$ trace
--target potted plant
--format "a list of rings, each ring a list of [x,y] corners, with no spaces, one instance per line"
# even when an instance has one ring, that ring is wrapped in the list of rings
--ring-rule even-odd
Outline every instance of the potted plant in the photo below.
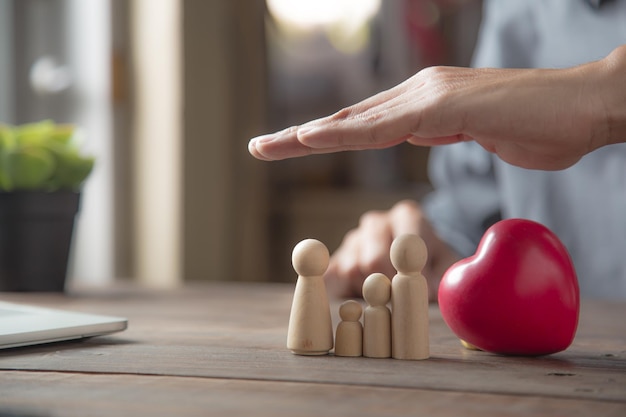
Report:
[[[81,185],[92,170],[95,158],[81,155],[73,125],[63,125],[48,120],[40,122],[15,126],[0,124],[0,291],[64,291],[67,268],[75,216],[79,209]]]

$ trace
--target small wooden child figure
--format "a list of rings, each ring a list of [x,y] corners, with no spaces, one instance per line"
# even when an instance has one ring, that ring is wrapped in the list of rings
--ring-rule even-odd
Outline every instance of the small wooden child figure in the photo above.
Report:
[[[294,248],[292,255],[292,264],[298,275],[289,321],[287,348],[297,355],[321,355],[328,354],[333,347],[333,333],[330,309],[323,276],[329,264],[329,252],[326,246],[317,240],[311,239],[306,239],[297,244]]]
[[[392,280],[391,300],[392,308],[392,357],[397,359],[412,360],[428,359],[429,355],[428,300],[428,291],[427,282],[421,271],[426,264],[427,256],[427,249],[423,240],[417,235],[408,234],[399,236],[393,241],[390,251],[391,262],[398,272]]]
[[[340,305],[339,314],[342,321],[338,324],[335,341],[335,348],[334,352],[336,356],[357,357],[362,356],[363,346],[363,328],[359,320],[362,314],[362,305],[353,300],[347,300]]]
[[[363,356],[374,358],[387,358],[391,357],[391,313],[386,305],[389,301],[391,296],[391,282],[387,276],[381,273],[374,273],[367,277],[363,284],[362,290],[363,298],[368,304],[365,310],[364,315],[363,352]]]

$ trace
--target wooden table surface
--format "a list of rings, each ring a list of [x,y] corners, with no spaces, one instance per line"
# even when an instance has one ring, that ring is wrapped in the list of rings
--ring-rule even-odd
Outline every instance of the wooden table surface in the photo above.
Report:
[[[168,292],[146,291],[132,288],[70,294],[0,294],[1,299],[79,311],[127,316],[130,328],[122,333],[85,340],[0,351],[0,416],[246,416],[490,416],[626,416],[626,303],[583,301],[578,332],[572,347],[561,353],[533,358],[499,356],[482,352],[465,350],[444,323],[436,306],[431,307],[431,359],[423,361],[404,361],[384,359],[294,356],[285,346],[293,284],[207,284]],[[334,323],[338,323],[337,308],[342,300],[331,300]]]

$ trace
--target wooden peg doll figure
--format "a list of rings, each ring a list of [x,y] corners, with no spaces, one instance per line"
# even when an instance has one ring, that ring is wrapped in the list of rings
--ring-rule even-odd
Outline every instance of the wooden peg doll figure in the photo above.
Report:
[[[301,355],[326,355],[333,347],[333,333],[330,309],[323,276],[329,264],[329,252],[325,245],[318,240],[306,239],[297,244],[294,248],[292,255],[292,262],[294,269],[298,275],[289,321],[287,346],[293,353]]]
[[[429,355],[428,298],[427,282],[421,271],[427,262],[427,249],[425,243],[418,235],[406,234],[397,237],[393,242],[390,251],[391,262],[398,272],[392,280],[391,300],[392,308],[392,357],[397,359],[414,360],[428,359]]]
[[[351,300],[347,300],[340,305],[339,314],[342,320],[338,325],[336,333],[334,354],[337,356],[355,357],[362,356],[363,346],[363,328],[359,320],[362,314],[362,306],[357,301]]]
[[[391,357],[391,313],[386,305],[389,301],[391,296],[391,282],[387,276],[381,273],[374,273],[367,277],[363,284],[362,290],[363,298],[369,305],[365,308],[364,317],[363,356],[375,358],[387,358]]]

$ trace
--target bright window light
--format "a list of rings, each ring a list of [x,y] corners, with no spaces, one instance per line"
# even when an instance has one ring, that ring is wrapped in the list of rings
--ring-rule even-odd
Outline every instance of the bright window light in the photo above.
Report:
[[[268,10],[275,19],[281,23],[297,27],[301,29],[307,29],[315,27],[332,25],[345,22],[350,24],[350,26],[360,26],[377,13],[380,7],[381,0],[271,0],[267,0]]]

